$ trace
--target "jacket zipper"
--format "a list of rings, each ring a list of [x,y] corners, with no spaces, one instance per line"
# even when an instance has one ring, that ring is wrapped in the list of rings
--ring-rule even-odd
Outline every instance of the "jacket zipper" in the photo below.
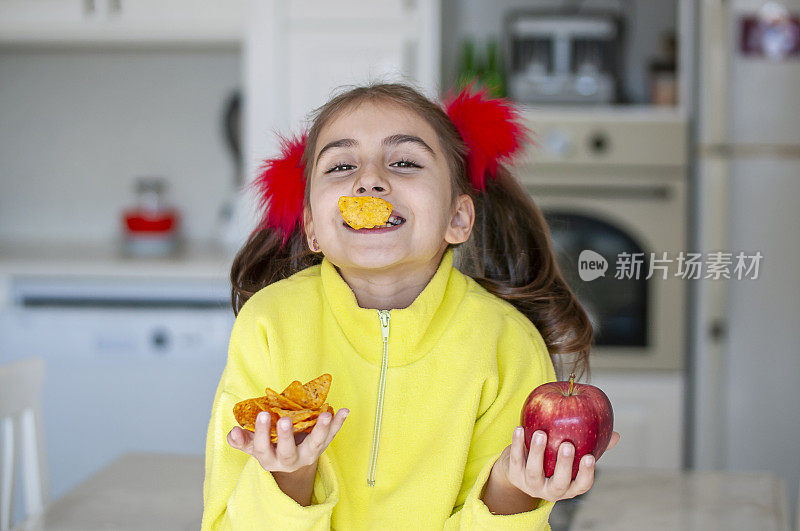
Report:
[[[383,350],[381,370],[373,436],[373,440],[369,472],[367,482],[367,486],[374,487],[375,480],[380,433],[386,372],[388,364],[388,342],[389,328],[390,310],[378,310],[381,327],[383,342]]]

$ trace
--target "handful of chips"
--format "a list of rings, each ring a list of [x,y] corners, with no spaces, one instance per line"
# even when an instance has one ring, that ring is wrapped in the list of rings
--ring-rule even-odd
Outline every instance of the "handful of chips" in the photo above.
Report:
[[[338,201],[338,205],[341,213],[346,223],[354,229],[371,228],[386,224],[392,212],[393,208],[392,204],[381,198],[370,196],[363,196],[355,197],[341,196]]]
[[[256,417],[261,411],[267,411],[271,414],[270,437],[272,442],[277,443],[277,421],[282,417],[291,417],[293,433],[310,432],[313,428],[320,414],[328,410],[333,416],[334,410],[330,405],[325,403],[332,379],[330,374],[326,373],[304,384],[295,380],[280,394],[269,388],[265,388],[265,396],[248,399],[237,403],[233,408],[234,416],[241,427],[254,433]]]

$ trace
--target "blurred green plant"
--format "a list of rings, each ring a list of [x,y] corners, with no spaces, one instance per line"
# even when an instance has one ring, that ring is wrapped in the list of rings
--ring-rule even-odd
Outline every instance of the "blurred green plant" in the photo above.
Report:
[[[505,97],[506,93],[505,78],[499,47],[496,38],[489,38],[482,50],[476,49],[475,40],[466,37],[462,42],[456,82],[457,90],[461,90],[470,83],[474,82],[475,86],[485,88],[492,95],[496,97]]]

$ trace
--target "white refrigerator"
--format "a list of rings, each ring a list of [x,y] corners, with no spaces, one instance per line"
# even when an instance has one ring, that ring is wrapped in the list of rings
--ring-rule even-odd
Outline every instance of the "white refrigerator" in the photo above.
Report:
[[[695,280],[691,286],[693,306],[690,381],[687,412],[691,433],[690,466],[701,469],[770,470],[784,478],[792,512],[797,510],[800,459],[797,455],[800,427],[796,387],[800,378],[800,245],[800,0],[769,2],[758,0],[697,0],[694,120],[695,139],[693,243],[697,252],[761,253],[758,276]]]

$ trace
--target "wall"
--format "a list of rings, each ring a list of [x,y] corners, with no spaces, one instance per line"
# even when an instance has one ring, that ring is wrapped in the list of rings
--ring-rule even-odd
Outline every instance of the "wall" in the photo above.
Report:
[[[76,241],[110,242],[118,235],[121,210],[134,201],[134,177],[155,174],[166,176],[169,183],[168,197],[183,211],[185,234],[191,239],[206,238],[213,229],[221,202],[233,185],[234,163],[225,143],[222,125],[223,106],[230,91],[241,85],[239,50],[69,50],[65,51],[1,49],[0,58],[0,240],[49,239]]]

